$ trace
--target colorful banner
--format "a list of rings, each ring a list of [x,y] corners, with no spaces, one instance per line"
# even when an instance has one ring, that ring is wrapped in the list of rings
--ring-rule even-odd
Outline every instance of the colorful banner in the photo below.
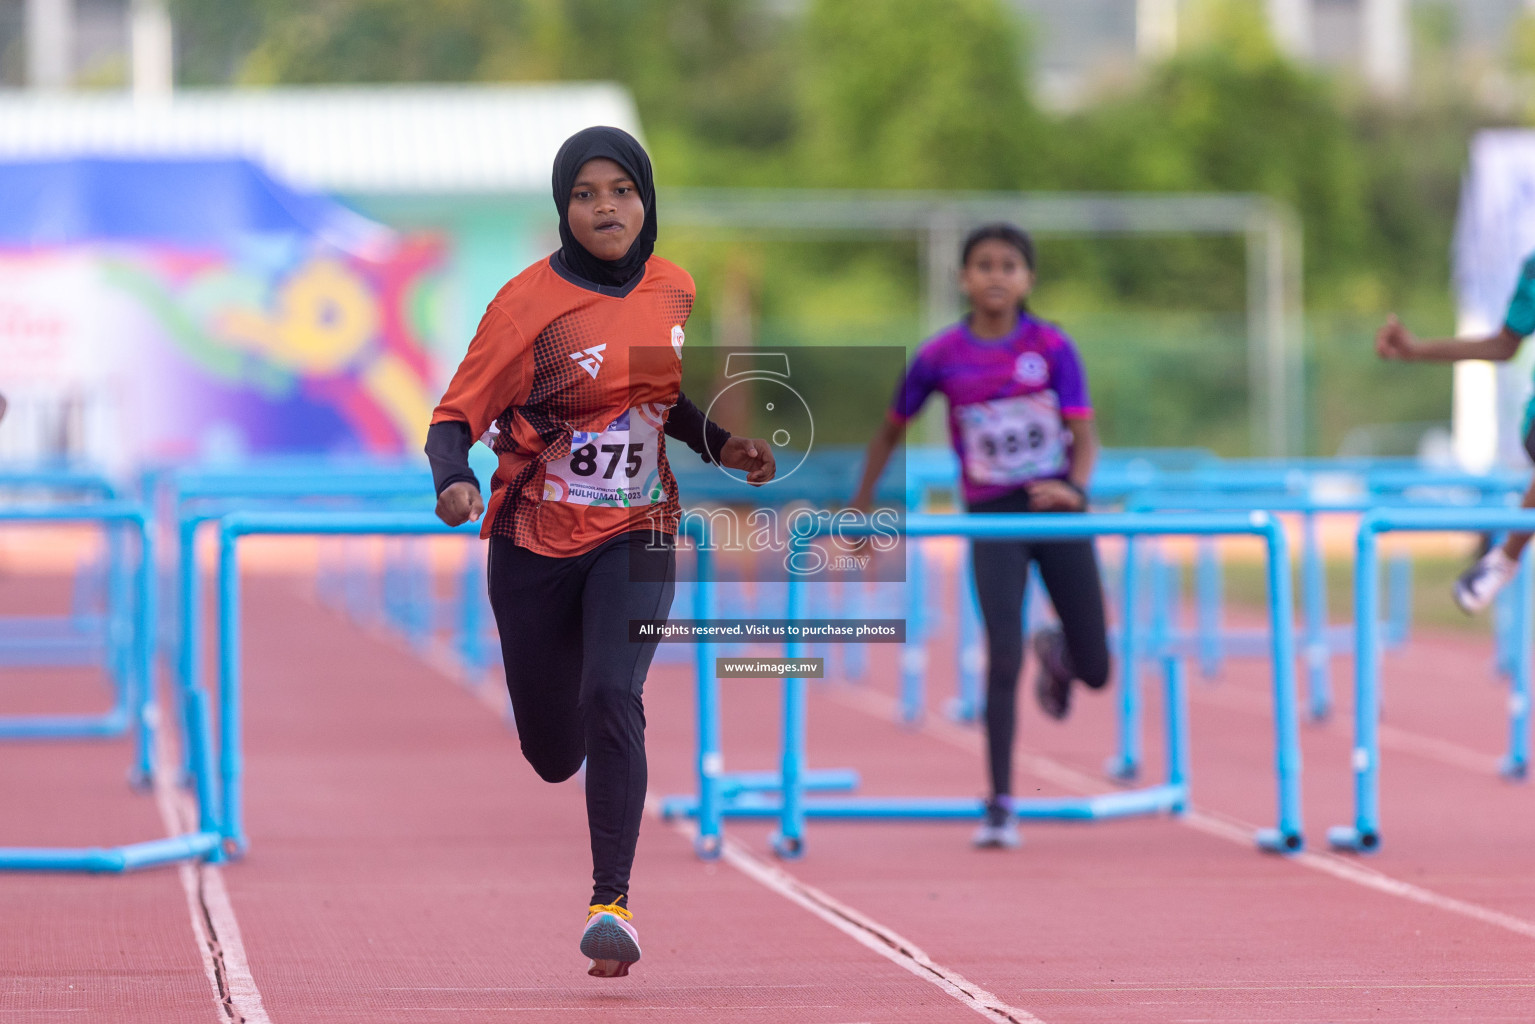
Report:
[[[434,237],[407,237],[370,260],[336,249],[314,238],[285,234],[249,237],[231,251],[198,251],[147,244],[107,243],[0,253],[0,381],[36,390],[42,387],[92,407],[95,422],[103,423],[74,455],[110,465],[283,453],[419,453],[440,377],[425,340],[431,336],[445,246]]]

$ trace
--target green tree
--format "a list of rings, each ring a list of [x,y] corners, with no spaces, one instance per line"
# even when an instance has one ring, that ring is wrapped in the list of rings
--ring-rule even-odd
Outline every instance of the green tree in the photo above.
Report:
[[[1243,33],[1233,39],[1221,33],[1154,68],[1140,89],[1069,118],[1055,136],[1059,149],[1051,186],[1107,191],[1256,192],[1275,198],[1299,212],[1306,234],[1308,283],[1326,282],[1359,257],[1366,229],[1365,173],[1352,129],[1327,81],[1283,59],[1272,47]],[[1240,304],[1240,279],[1222,270],[1224,255],[1206,245],[1207,260],[1181,261],[1187,288],[1197,288],[1200,276]],[[1165,283],[1166,273],[1149,268],[1137,276],[1153,289]],[[1192,258],[1198,248],[1183,249]]]
[[[1020,28],[994,0],[954,0],[936,7],[925,0],[882,0],[878,3],[848,3],[841,0],[815,0],[802,28],[804,60],[799,98],[802,115],[802,181],[820,186],[997,189],[1017,187],[1043,121],[1028,99]]]
[[[661,161],[663,180],[695,182],[745,169],[765,181],[769,176],[762,164],[786,153],[794,121],[791,24],[766,3],[740,0],[173,0],[178,25],[184,37],[183,80],[276,84],[584,80],[617,80],[631,88],[652,144],[679,158]]]
[[[1004,0],[806,0],[798,4],[772,0],[171,0],[178,25],[182,81],[190,83],[610,80],[632,90],[662,185],[1253,192],[1273,197],[1297,211],[1305,232],[1306,293],[1318,408],[1328,413],[1328,445],[1356,421],[1439,418],[1448,404],[1441,388],[1403,389],[1368,352],[1368,324],[1394,307],[1426,331],[1450,329],[1449,244],[1469,135],[1486,121],[1451,60],[1449,8],[1418,11],[1419,52],[1434,55],[1408,102],[1374,102],[1351,79],[1291,63],[1275,49],[1255,0],[1189,0],[1182,50],[1157,66],[1118,77],[1117,91],[1072,114],[1044,114],[1030,99],[1027,35]],[[1149,239],[1042,239],[1039,308],[1079,333],[1105,404],[1105,425],[1119,442],[1244,443],[1245,413],[1226,380],[1240,373],[1240,352],[1224,363],[1247,302],[1243,242],[1229,238],[1184,236]],[[755,310],[762,338],[915,342],[918,286],[913,248],[879,243],[794,244],[733,237],[725,244],[668,230],[662,243],[700,278],[699,328],[707,337],[718,295]],[[1535,20],[1526,18],[1511,45],[1516,70],[1535,71]],[[1144,382],[1177,378],[1184,383],[1154,401]]]

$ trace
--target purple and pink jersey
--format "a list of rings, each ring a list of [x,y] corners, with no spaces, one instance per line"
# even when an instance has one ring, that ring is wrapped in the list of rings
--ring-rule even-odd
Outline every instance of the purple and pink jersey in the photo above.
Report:
[[[932,338],[918,350],[896,394],[889,415],[903,424],[916,415],[932,392],[941,391],[948,400],[950,440],[963,468],[963,490],[967,505],[990,500],[1038,480],[1067,476],[1071,438],[1062,417],[1091,417],[1092,410],[1080,357],[1070,339],[1058,327],[1022,313],[1016,330],[1004,339],[978,339],[962,321]]]

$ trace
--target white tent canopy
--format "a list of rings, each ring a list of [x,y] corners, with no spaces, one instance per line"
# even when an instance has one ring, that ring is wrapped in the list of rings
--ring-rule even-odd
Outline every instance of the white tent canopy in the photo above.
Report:
[[[372,86],[183,91],[161,102],[136,102],[126,95],[14,93],[0,98],[0,161],[82,155],[156,157],[179,156],[245,156],[262,164],[277,177],[297,186],[342,193],[474,193],[541,192],[549,188],[549,168],[560,143],[578,128],[606,123],[639,135],[638,115],[628,91],[612,83],[579,84]]]
[[[1485,335],[1499,329],[1525,259],[1535,251],[1535,131],[1497,130],[1479,133],[1472,142],[1469,169],[1464,182],[1454,245],[1454,274],[1458,313],[1458,331],[1463,335]],[[1497,368],[1485,363],[1456,364],[1454,416],[1455,446],[1458,459],[1469,468],[1484,469],[1496,463],[1525,464],[1519,432],[1524,406],[1530,394],[1530,372],[1535,356],[1528,345],[1515,362]]]

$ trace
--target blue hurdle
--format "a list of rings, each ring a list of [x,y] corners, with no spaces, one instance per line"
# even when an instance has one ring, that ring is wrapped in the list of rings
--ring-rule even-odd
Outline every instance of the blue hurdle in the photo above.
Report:
[[[240,661],[242,642],[241,638],[238,545],[241,538],[251,536],[378,536],[473,535],[478,524],[449,529],[431,513],[407,512],[323,511],[233,511],[220,519],[217,575],[218,613],[218,706],[220,710],[218,734],[219,831],[226,856],[241,857],[250,848],[244,822],[243,783],[244,769],[242,731],[243,671]]]
[[[181,469],[161,475],[161,490],[177,518],[180,535],[176,600],[179,635],[191,650],[178,650],[178,672],[186,673],[197,663],[200,629],[195,611],[201,580],[195,569],[195,542],[198,526],[240,508],[276,511],[325,508],[356,512],[356,501],[369,501],[429,508],[433,481],[425,468],[415,463],[351,465],[314,459]],[[467,558],[451,611],[436,606],[421,587],[409,585],[418,568],[390,552],[379,587],[366,573],[348,570],[343,556],[340,586],[335,594],[326,589],[323,570],[320,585],[321,597],[334,597],[354,619],[370,618],[375,611],[408,634],[413,643],[423,644],[445,611],[455,617],[457,651],[472,676],[499,655],[499,649],[486,641],[487,606],[484,591],[484,559]]]
[[[1318,518],[1325,514],[1360,513],[1384,506],[1413,507],[1416,503],[1400,496],[1376,495],[1357,499],[1335,500],[1303,494],[1270,494],[1141,492],[1128,498],[1125,511],[1236,511],[1259,509],[1275,513],[1292,512],[1301,515],[1303,535],[1301,567],[1303,631],[1302,647],[1307,673],[1308,714],[1313,721],[1324,721],[1332,711],[1330,656],[1347,649],[1351,639],[1348,627],[1336,631],[1328,624],[1325,562],[1318,535]],[[1392,647],[1406,642],[1410,625],[1411,562],[1400,559],[1392,563],[1385,639]],[[1193,640],[1203,662],[1214,662],[1222,651],[1219,635],[1209,636],[1203,630],[1219,625],[1219,608],[1210,606],[1213,598],[1201,592],[1198,597],[1200,629]],[[1198,557],[1199,574],[1208,586],[1218,585],[1220,572],[1214,553],[1201,550]]]
[[[1424,470],[1408,459],[1223,460],[1199,449],[1106,451],[1091,490],[1094,503],[1124,501],[1126,511],[1241,511],[1255,508],[1303,512],[1302,584],[1309,715],[1318,721],[1331,712],[1329,656],[1350,649],[1352,634],[1348,627],[1327,625],[1325,566],[1316,529],[1315,513],[1357,510],[1386,503],[1485,501],[1517,482],[1507,474],[1474,475],[1458,471]],[[1167,642],[1197,649],[1202,674],[1212,678],[1227,654],[1263,655],[1267,642],[1262,633],[1221,631],[1222,569],[1211,538],[1199,538],[1197,561],[1195,632],[1169,631]],[[922,512],[930,491],[955,491],[959,464],[950,451],[916,450],[907,455],[907,508]],[[969,602],[957,606],[961,639],[957,695],[945,707],[956,721],[974,721],[979,709],[978,674],[973,665],[978,627],[976,612]],[[1392,562],[1386,630],[1389,645],[1406,643],[1411,617],[1411,561],[1403,559]],[[899,717],[910,723],[920,715],[926,651],[915,649]],[[1135,758],[1122,751],[1110,771],[1120,778],[1134,778]]]
[[[19,739],[109,737],[123,734],[144,718],[144,704],[149,698],[148,688],[150,676],[141,659],[130,656],[121,674],[116,663],[103,666],[115,679],[113,707],[97,715],[0,716],[0,738]],[[0,508],[0,523],[100,523],[109,537],[125,527],[136,531],[140,539],[140,556],[136,577],[152,578],[153,551],[146,512],[138,506],[106,501],[83,505],[55,505]],[[136,772],[140,782],[149,776],[148,745],[141,740]],[[136,599],[140,618],[147,600],[139,590]],[[144,645],[135,622],[134,653]],[[109,608],[108,621],[113,621],[124,612]],[[44,658],[27,664],[59,664],[56,660]]]
[[[1099,536],[1254,535],[1266,541],[1271,613],[1276,738],[1277,828],[1261,830],[1255,838],[1260,849],[1285,853],[1303,848],[1299,780],[1300,771],[1287,543],[1281,524],[1271,514],[1256,512],[1249,515],[1028,515],[1016,516],[912,515],[906,520],[906,537],[960,536],[989,539],[1079,539]],[[805,679],[784,679],[781,796],[776,799],[752,793],[729,798],[720,784],[723,768],[719,722],[718,683],[714,676],[710,644],[699,642],[694,653],[698,707],[697,794],[665,800],[664,812],[695,815],[700,825],[694,849],[703,858],[719,856],[725,816],[778,819],[773,849],[785,858],[803,855],[806,818],[911,820],[974,819],[983,814],[983,803],[973,799],[840,797],[807,797],[805,735]],[[1026,819],[1100,819],[1183,810],[1189,798],[1183,676],[1176,654],[1169,652],[1162,657],[1167,691],[1169,767],[1167,782],[1152,787],[1091,797],[1018,801],[1017,814]],[[708,583],[709,553],[702,525],[691,519],[684,526],[700,561],[693,617],[709,619],[714,607]],[[804,580],[791,578],[788,618],[797,617]],[[1127,596],[1136,593],[1134,559],[1127,562]],[[797,644],[788,644],[790,657],[796,656]],[[1133,640],[1133,615],[1126,624]]]
[[[294,502],[309,500],[387,500],[410,498],[421,500],[432,493],[431,476],[419,471],[390,470],[371,466],[351,472],[321,465],[314,469],[307,462],[287,471],[277,467],[184,470],[166,474],[161,481],[177,525],[177,563],[176,610],[179,622],[178,675],[193,683],[198,668],[200,577],[196,567],[196,539],[199,527],[241,508],[292,508]]]
[[[1467,508],[1459,509],[1377,509],[1363,515],[1357,533],[1355,742],[1352,757],[1355,785],[1355,824],[1333,827],[1326,834],[1333,849],[1355,852],[1374,852],[1380,846],[1379,769],[1380,655],[1378,633],[1371,627],[1379,613],[1377,537],[1388,532],[1481,531],[1535,531],[1535,511],[1517,509]],[[1525,779],[1529,769],[1532,626],[1530,589],[1535,576],[1521,567],[1519,603],[1522,611],[1518,621],[1510,707],[1509,747],[1500,771],[1507,779]]]
[[[132,655],[124,641],[132,629],[122,614],[131,602],[126,546],[119,527],[107,528],[104,593],[97,593],[97,567],[88,565],[77,572],[71,610],[67,616],[8,617],[0,626],[0,664],[31,667],[104,665],[115,690],[125,689]],[[0,467],[0,492],[20,492],[28,506],[39,492],[53,499],[116,501],[122,497],[118,487],[110,478],[89,469],[66,466]]]
[[[199,687],[202,668],[202,577],[197,564],[196,541],[200,527],[238,510],[285,511],[327,509],[349,512],[360,502],[429,506],[432,487],[431,475],[418,464],[336,463],[327,460],[299,459],[180,469],[159,474],[157,488],[177,523],[177,564],[174,591],[177,676],[189,687]],[[465,563],[456,610],[459,655],[472,670],[485,665],[483,560],[471,556]],[[401,569],[392,558],[384,576],[383,610],[419,643],[437,619],[423,589],[401,585]],[[342,566],[340,590],[348,611],[357,617],[353,599],[363,593],[376,594],[376,587]],[[320,583],[322,598],[325,594],[323,566]]]
[[[99,523],[109,530],[116,528],[132,530],[138,537],[139,557],[133,580],[131,665],[112,709],[104,714],[10,717],[0,720],[0,735],[7,738],[52,739],[115,735],[133,729],[136,750],[130,778],[137,786],[147,785],[153,778],[155,622],[155,552],[149,518],[142,506],[106,501],[94,504],[0,509],[0,523]],[[0,869],[116,872],[217,855],[218,835],[208,828],[214,818],[205,777],[198,787],[201,818],[198,832],[112,847],[0,848]],[[194,741],[207,736],[207,707],[194,695],[187,701],[194,724],[188,731]]]

